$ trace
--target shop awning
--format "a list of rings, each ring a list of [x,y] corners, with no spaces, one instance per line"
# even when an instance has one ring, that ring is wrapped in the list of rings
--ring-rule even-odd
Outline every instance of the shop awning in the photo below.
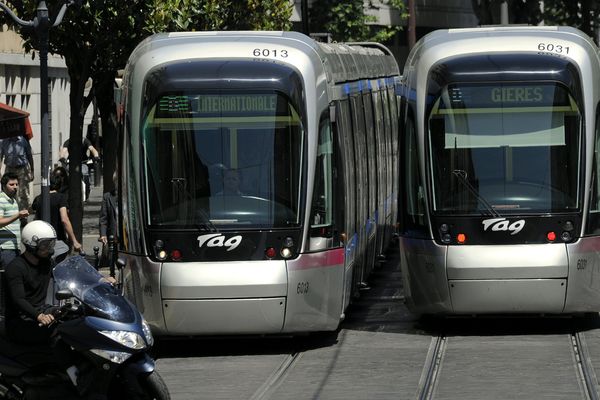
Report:
[[[30,113],[15,108],[3,103],[0,103],[0,139],[17,136],[24,136],[29,139],[33,138],[33,134],[29,118]]]

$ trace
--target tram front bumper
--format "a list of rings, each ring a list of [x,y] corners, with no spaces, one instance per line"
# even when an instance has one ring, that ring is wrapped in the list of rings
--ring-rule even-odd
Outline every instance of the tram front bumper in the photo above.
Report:
[[[567,288],[568,266],[567,247],[563,244],[542,244],[540,245],[481,246],[449,246],[447,256],[447,269],[449,290],[454,313],[563,313]]]
[[[167,335],[253,334],[258,333],[280,333],[284,324],[287,290],[287,275],[285,261],[266,261],[228,262],[187,264],[179,263],[164,263],[161,272],[161,288],[163,312]]]
[[[463,314],[517,313],[544,313],[553,314],[562,313],[564,309],[567,283],[567,279],[505,279],[501,280],[449,280],[451,300],[454,313]]]

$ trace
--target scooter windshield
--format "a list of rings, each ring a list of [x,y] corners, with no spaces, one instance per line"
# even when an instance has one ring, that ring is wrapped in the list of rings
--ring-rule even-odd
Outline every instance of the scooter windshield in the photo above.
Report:
[[[63,290],[67,289],[71,291],[75,297],[102,317],[119,322],[130,323],[135,321],[135,312],[132,306],[112,285],[108,283],[100,273],[95,269],[81,256],[73,256],[56,265],[53,271],[53,275],[57,290]]]

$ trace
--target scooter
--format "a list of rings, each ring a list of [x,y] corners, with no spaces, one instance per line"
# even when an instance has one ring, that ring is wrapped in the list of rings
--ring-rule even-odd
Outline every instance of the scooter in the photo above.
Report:
[[[73,256],[58,264],[53,270],[55,297],[60,303],[55,312],[57,343],[67,350],[69,363],[73,360],[72,365],[66,368],[59,366],[53,356],[56,352],[49,346],[26,346],[9,342],[6,338],[0,337],[0,399],[19,399],[23,400],[44,399],[144,399],[169,400],[170,396],[166,385],[155,369],[155,362],[148,353],[154,341],[149,327],[139,311],[105,278],[81,256]]]

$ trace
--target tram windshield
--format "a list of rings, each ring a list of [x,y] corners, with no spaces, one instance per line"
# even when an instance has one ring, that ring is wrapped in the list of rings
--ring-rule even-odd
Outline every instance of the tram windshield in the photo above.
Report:
[[[143,126],[147,194],[148,224],[157,227],[201,228],[202,230],[289,227],[299,224],[299,201],[302,147],[303,137],[300,113],[285,95],[275,92],[220,92],[165,93],[156,97],[156,102],[148,107]]]
[[[579,207],[579,184],[581,129],[581,114],[575,101],[564,86],[553,83],[502,83],[491,84],[455,84],[446,86],[434,104],[428,119],[433,205],[435,213],[460,215],[483,214],[517,214],[576,211]]]

